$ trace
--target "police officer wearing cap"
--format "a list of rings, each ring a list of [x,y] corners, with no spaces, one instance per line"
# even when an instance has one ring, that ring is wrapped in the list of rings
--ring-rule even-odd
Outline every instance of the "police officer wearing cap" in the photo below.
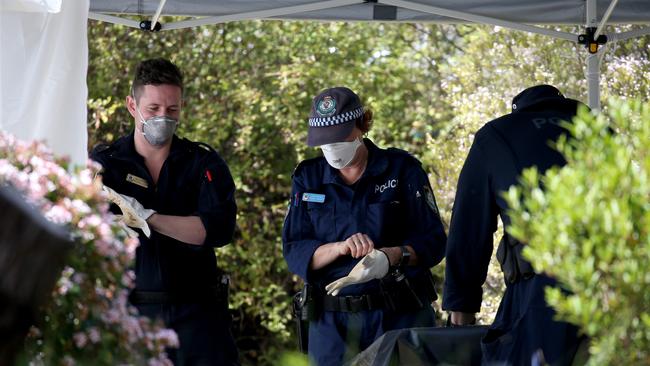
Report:
[[[475,314],[480,311],[482,291],[493,249],[493,235],[497,228],[497,215],[506,229],[510,224],[507,205],[501,194],[515,184],[523,169],[535,166],[541,173],[553,166],[561,166],[566,163],[562,155],[550,146],[567,132],[562,126],[562,121],[571,121],[581,103],[564,97],[556,88],[548,85],[538,85],[522,91],[512,102],[512,113],[489,122],[477,132],[459,178],[447,246],[443,308],[451,312],[451,324],[456,325],[474,324]],[[557,285],[551,277],[534,273],[531,265],[521,256],[522,244],[505,233],[496,252],[502,268],[507,287],[494,321],[482,342],[484,365],[524,365],[539,364],[566,365],[571,363],[581,340],[574,325],[554,320],[554,311],[544,301],[544,287]]]
[[[181,112],[183,85],[181,71],[166,59],[145,60],[138,65],[132,87],[132,94],[126,97],[126,105],[134,120],[134,131],[108,146],[100,146],[91,153],[91,158],[102,165],[103,183],[116,213],[122,213],[122,220],[139,234],[140,245],[137,249],[135,267],[136,285],[129,299],[142,314],[155,319],[161,319],[178,334],[180,348],[167,350],[174,365],[238,365],[236,348],[231,334],[227,298],[227,278],[218,270],[214,248],[226,245],[232,240],[235,224],[236,206],[234,198],[234,184],[227,165],[213,149],[206,145],[179,138],[175,134]]]
[[[309,309],[309,356],[318,365],[339,365],[367,347],[385,332],[393,329],[433,326],[435,315],[431,305],[436,296],[430,271],[443,257],[446,237],[427,176],[417,159],[404,151],[392,148],[382,149],[363,136],[370,129],[372,113],[362,107],[359,97],[348,88],[336,87],[322,92],[313,99],[309,122],[307,145],[320,147],[324,156],[301,162],[294,171],[290,207],[283,227],[283,253],[290,269],[304,280],[308,289],[305,306]]]

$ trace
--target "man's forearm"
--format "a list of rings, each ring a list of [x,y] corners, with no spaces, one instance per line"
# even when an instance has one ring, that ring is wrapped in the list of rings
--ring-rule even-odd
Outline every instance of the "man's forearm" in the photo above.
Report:
[[[206,237],[206,231],[201,219],[197,216],[180,216],[164,215],[155,213],[146,221],[152,229],[162,234],[188,244],[197,245],[203,245]]]
[[[466,325],[472,325],[476,323],[476,315],[473,313],[467,313],[455,311],[452,311],[450,317],[451,315],[451,320],[450,320],[452,325],[457,325],[461,326]]]
[[[391,266],[395,266],[395,265],[399,264],[402,258],[402,252],[401,247],[397,246],[393,247],[386,247],[378,249],[383,251],[387,254]],[[419,262],[415,250],[409,245],[405,245],[406,249],[410,252],[410,256],[409,263],[410,266],[415,265]]]
[[[318,247],[314,253],[311,260],[310,265],[310,270],[317,270],[322,268],[333,262],[335,260],[340,256],[340,252],[338,248],[341,242],[334,242],[330,243],[324,244]]]

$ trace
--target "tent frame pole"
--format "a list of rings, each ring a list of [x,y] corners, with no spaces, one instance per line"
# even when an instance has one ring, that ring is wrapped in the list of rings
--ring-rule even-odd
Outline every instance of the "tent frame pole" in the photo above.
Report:
[[[160,16],[163,8],[166,2],[166,0],[160,0],[159,4],[156,11],[151,20],[151,24],[150,29],[152,31],[154,31],[156,24],[157,23]]]
[[[594,111],[598,111],[601,109],[600,94],[600,78],[601,54],[605,51],[605,47],[600,47],[597,53],[592,54],[590,52],[586,57],[586,74],[588,93],[588,106]],[[593,28],[598,26],[597,13],[597,0],[586,0],[586,28]]]
[[[571,33],[558,31],[551,29],[519,23],[509,21],[490,17],[451,10],[438,7],[421,4],[403,0],[378,0],[377,3],[415,10],[420,12],[443,16],[467,21],[475,23],[480,23],[492,25],[549,36],[555,38],[578,42],[578,36]]]

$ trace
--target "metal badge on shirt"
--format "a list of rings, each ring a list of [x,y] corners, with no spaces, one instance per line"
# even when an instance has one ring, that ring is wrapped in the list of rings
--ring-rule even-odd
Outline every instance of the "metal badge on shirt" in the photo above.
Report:
[[[144,188],[148,188],[148,184],[146,180],[140,177],[130,174],[128,174],[125,181],[135,184]]]
[[[324,194],[310,193],[306,192],[302,194],[302,201],[308,202],[323,203],[325,202],[325,196]]]

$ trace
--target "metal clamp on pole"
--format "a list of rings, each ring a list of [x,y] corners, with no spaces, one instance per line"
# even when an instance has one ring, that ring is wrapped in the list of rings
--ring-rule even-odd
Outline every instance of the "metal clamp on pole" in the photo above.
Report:
[[[578,36],[578,43],[585,45],[589,53],[594,54],[598,53],[599,46],[607,43],[608,39],[606,35],[602,34],[598,35],[595,39],[596,27],[586,27],[586,33]]]
[[[152,22],[149,20],[144,20],[139,23],[139,26],[142,31],[157,32],[162,29],[162,25],[160,22],[156,22],[154,26],[152,28]]]

